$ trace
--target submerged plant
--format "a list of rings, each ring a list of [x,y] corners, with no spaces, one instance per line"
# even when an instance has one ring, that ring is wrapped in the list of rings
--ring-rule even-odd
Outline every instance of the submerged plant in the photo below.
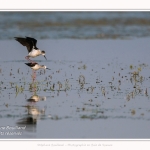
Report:
[[[24,90],[24,89],[21,85],[20,88],[17,84],[15,87],[16,91],[16,98],[18,94],[23,92]]]
[[[143,69],[140,67],[139,66],[138,71],[141,71]]]
[[[133,65],[130,65],[130,69],[133,69]]]
[[[79,69],[87,70],[86,69],[87,67],[84,63],[84,65],[78,68]]]

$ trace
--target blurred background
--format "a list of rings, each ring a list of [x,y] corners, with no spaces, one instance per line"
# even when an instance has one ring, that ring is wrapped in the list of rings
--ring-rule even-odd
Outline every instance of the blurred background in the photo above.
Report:
[[[150,12],[133,12],[135,11],[130,12],[126,11],[127,12],[101,12],[103,11],[95,12],[63,12],[53,12],[0,12],[0,40],[7,39],[13,39],[14,36],[28,36],[35,37],[38,39],[62,39],[66,38],[73,39],[124,39],[128,38],[149,37],[150,35]]]

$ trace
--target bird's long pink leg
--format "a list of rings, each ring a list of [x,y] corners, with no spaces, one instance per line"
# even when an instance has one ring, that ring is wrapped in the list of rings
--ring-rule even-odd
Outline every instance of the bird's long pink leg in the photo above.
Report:
[[[33,83],[35,81],[36,77],[36,73],[33,69],[32,71],[32,75]]]
[[[32,70],[32,76],[31,76],[33,80],[34,83],[34,70]]]
[[[31,63],[37,63],[29,59],[29,56],[26,56],[25,59],[29,61]]]
[[[32,83],[32,87],[33,95],[35,95],[37,88],[36,90],[36,85],[34,84],[36,77],[36,71],[32,69],[32,81],[33,79]]]
[[[34,71],[34,77],[36,80],[36,71]]]

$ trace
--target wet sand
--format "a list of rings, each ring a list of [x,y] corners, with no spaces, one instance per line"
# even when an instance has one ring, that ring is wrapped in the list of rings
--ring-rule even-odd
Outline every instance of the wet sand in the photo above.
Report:
[[[27,62],[24,58],[27,54],[26,48],[19,44],[14,40],[4,41],[0,41],[1,48],[0,63],[0,117],[1,121],[0,126],[1,138],[33,138],[54,139],[65,138],[72,139],[76,138],[83,139],[103,138],[108,139],[120,139],[125,138],[129,139],[134,138],[138,139],[145,138],[150,138],[150,134],[149,130],[150,120],[149,95],[150,91],[149,56],[150,45],[149,44],[150,38],[141,38],[137,39],[117,40],[71,40],[67,39],[61,40],[39,40],[37,46],[46,51],[46,56],[48,60],[46,61],[42,55],[34,59],[40,64],[45,65],[52,70],[43,70],[37,71],[37,77],[35,83],[32,83],[31,73],[31,69],[23,63]]]

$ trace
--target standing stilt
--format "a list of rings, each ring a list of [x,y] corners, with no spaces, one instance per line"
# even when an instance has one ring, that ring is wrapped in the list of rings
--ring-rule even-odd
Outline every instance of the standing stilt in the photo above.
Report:
[[[36,77],[36,70],[41,69],[46,69],[50,70],[50,69],[43,65],[39,65],[38,63],[24,63],[28,66],[31,67],[32,71],[32,75],[33,83]]]

